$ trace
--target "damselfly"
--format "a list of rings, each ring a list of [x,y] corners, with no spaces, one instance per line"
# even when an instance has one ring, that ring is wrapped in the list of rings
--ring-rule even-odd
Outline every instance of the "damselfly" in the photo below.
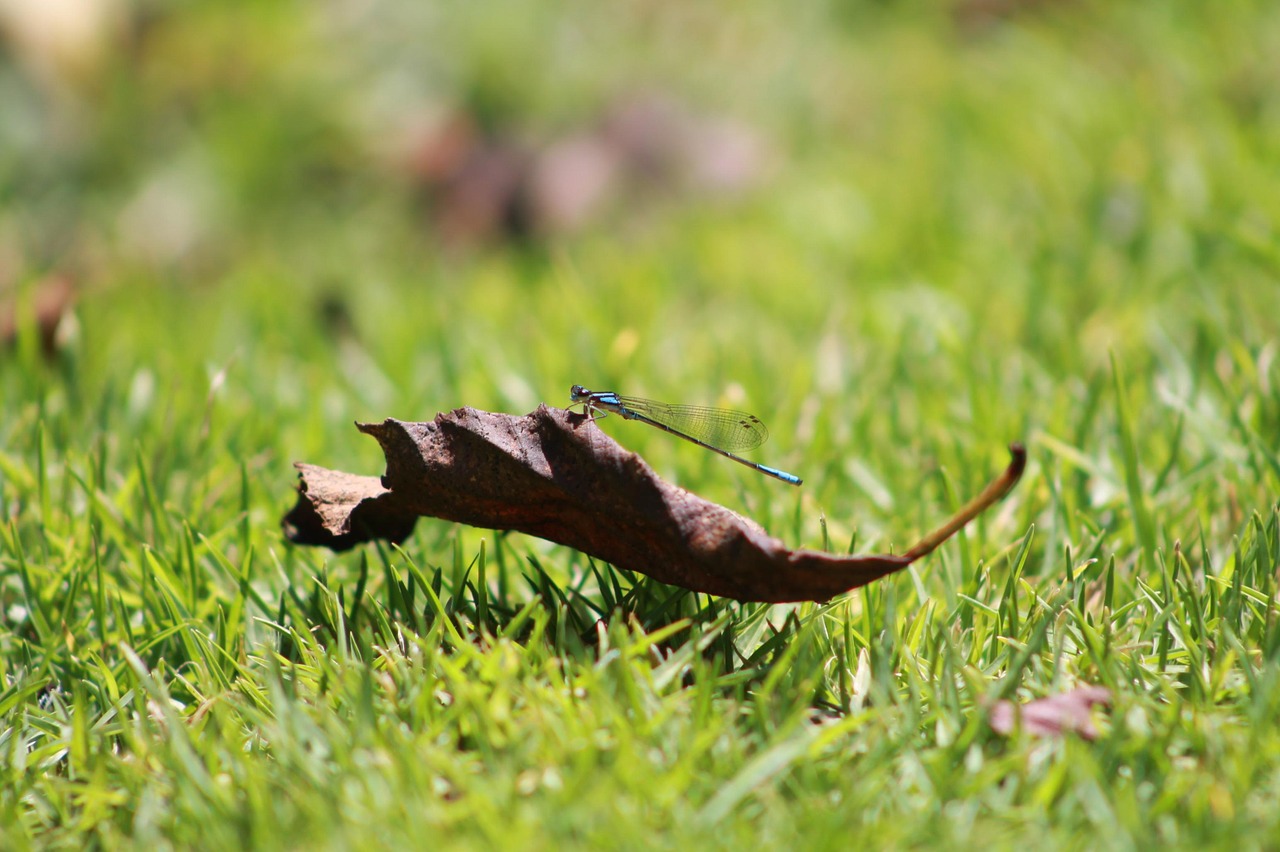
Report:
[[[595,392],[575,384],[571,389],[572,404],[582,404],[587,415],[614,413],[628,420],[638,420],[682,438],[784,482],[799,486],[803,481],[792,474],[745,459],[734,453],[758,448],[768,437],[768,430],[756,416],[740,411],[691,405],[669,404],[646,399],[619,395],[613,392]]]

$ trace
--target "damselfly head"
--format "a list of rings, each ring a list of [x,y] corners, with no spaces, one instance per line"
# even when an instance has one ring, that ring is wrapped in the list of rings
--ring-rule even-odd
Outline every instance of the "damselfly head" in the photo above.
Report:
[[[582,386],[576,384],[571,387],[571,402],[577,403],[584,402],[591,396],[590,392]]]

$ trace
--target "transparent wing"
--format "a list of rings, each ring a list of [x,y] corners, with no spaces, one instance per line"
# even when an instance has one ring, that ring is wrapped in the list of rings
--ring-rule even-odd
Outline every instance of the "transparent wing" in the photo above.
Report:
[[[760,419],[749,413],[728,409],[690,405],[671,404],[640,398],[617,396],[618,401],[626,408],[705,443],[733,452],[750,450],[758,447],[768,439],[768,430]]]

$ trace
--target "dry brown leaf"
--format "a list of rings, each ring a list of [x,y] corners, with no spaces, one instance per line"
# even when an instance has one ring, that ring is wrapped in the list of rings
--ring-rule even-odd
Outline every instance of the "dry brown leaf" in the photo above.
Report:
[[[519,531],[572,547],[600,560],[686,589],[747,601],[823,601],[901,569],[929,553],[1015,485],[1025,465],[1025,450],[1015,443],[1009,468],[949,521],[903,554],[848,556],[788,548],[745,517],[660,479],[639,456],[622,448],[583,415],[544,406],[523,417],[461,408],[423,424],[391,420],[356,426],[379,441],[388,462],[381,480],[299,463],[298,503],[284,518],[285,535],[293,542],[343,550],[377,537],[399,543],[410,534],[415,516],[433,516],[478,527]]]

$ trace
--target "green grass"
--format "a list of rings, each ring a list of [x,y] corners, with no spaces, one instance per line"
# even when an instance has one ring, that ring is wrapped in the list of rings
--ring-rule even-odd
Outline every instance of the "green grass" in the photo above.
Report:
[[[466,6],[345,18],[300,4],[192,5],[157,16],[69,90],[42,90],[15,50],[1,55],[0,133],[0,282],[16,285],[23,306],[44,274],[68,271],[83,287],[74,325],[54,359],[43,359],[28,321],[0,365],[0,847],[120,846],[797,847],[1272,847],[1280,830],[1280,632],[1276,582],[1280,558],[1280,192],[1280,15],[1269,3],[1051,4],[976,28],[920,4],[858,4],[832,11],[644,4],[615,9],[515,2],[501,16]],[[604,428],[679,483],[746,513],[793,546],[901,552],[1004,466],[1008,441],[1025,439],[1032,461],[1011,497],[911,570],[821,606],[762,607],[682,593],[538,540],[424,520],[402,548],[370,547],[340,556],[286,545],[278,521],[292,501],[293,460],[376,474],[382,459],[352,420],[425,419],[462,405],[514,412],[565,403],[571,383],[678,401],[733,404],[760,413],[774,435],[759,459],[805,477],[793,490],[650,429],[605,420]],[[768,179],[740,198],[615,210],[582,233],[541,244],[442,251],[406,178],[378,153],[414,100],[462,92],[484,116],[547,133],[572,125],[635,80],[756,126],[772,150]],[[1113,690],[1096,741],[997,736],[984,721],[990,701],[1047,697],[1087,682]],[[322,321],[321,302],[335,294],[352,314],[354,333],[337,334]]]

